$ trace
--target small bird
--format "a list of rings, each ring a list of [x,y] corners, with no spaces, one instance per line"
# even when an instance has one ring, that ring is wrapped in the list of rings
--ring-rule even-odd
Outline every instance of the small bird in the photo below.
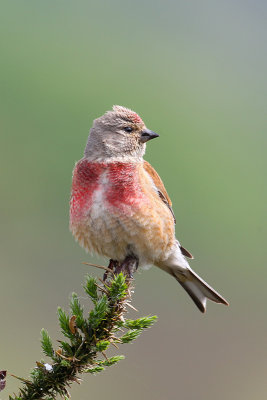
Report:
[[[141,266],[154,265],[167,272],[177,280],[193,300],[201,312],[205,312],[207,299],[227,305],[227,301],[194,272],[190,267],[185,257],[193,258],[190,252],[183,247],[175,237],[175,218],[172,208],[172,204],[162,181],[158,174],[148,162],[143,159],[148,141],[160,135],[146,128],[144,122],[134,111],[121,106],[115,105],[112,110],[107,112],[101,117],[94,120],[85,149],[83,158],[75,164],[73,175],[70,206],[70,230],[80,245],[90,252],[105,256],[120,263],[124,262],[128,257],[135,257]]]

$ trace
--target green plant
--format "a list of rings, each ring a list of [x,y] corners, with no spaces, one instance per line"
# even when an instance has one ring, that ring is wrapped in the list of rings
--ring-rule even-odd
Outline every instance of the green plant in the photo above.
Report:
[[[116,363],[125,357],[120,355],[107,358],[106,351],[111,344],[118,348],[118,344],[129,343],[138,337],[143,330],[151,326],[158,317],[150,316],[132,320],[123,318],[131,299],[131,287],[132,281],[122,273],[115,275],[108,270],[108,278],[99,285],[95,277],[87,276],[84,290],[93,303],[94,307],[90,312],[86,313],[76,294],[72,294],[70,305],[70,314],[66,313],[62,308],[58,307],[58,315],[60,327],[65,339],[60,341],[59,349],[54,349],[51,338],[46,330],[42,329],[41,334],[41,345],[44,354],[52,360],[48,363],[42,360],[36,363],[36,367],[31,372],[30,380],[17,377],[23,384],[18,395],[9,396],[9,400],[38,400],[42,399],[49,400],[56,399],[58,394],[66,399],[70,397],[68,389],[73,382],[80,382],[79,376],[83,373],[95,374]]]

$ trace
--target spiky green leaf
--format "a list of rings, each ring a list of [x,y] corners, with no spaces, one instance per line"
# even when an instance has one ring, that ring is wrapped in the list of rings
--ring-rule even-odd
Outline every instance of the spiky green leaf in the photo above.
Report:
[[[74,336],[71,332],[69,325],[69,318],[65,312],[61,307],[58,307],[58,316],[60,325],[63,335],[71,339],[75,338],[74,337]]]
[[[124,335],[120,337],[121,342],[124,343],[128,343],[134,340],[142,333],[142,329],[136,329],[134,330],[130,330],[124,334]]]
[[[94,277],[88,276],[86,278],[86,284],[84,285],[84,289],[94,303],[97,302],[98,298],[97,289],[96,280]]]
[[[85,323],[85,321],[83,315],[83,308],[80,303],[78,297],[76,293],[72,293],[72,295],[70,303],[70,307],[73,314],[74,315],[76,316],[76,326],[81,329],[84,327]]]
[[[125,328],[130,329],[145,329],[151,327],[157,319],[157,316],[147,316],[149,317],[144,317],[134,320],[129,319],[124,322],[123,325]]]
[[[121,360],[125,359],[125,356],[121,355],[116,356],[112,357],[107,360],[101,361],[100,360],[99,365],[106,366],[111,366],[117,363]]]
[[[73,355],[73,350],[69,343],[62,341],[60,341],[61,347],[64,350],[65,356],[70,357],[74,356]]]
[[[41,343],[42,349],[45,355],[49,357],[53,357],[54,354],[52,342],[50,337],[45,329],[42,329],[41,332]]]
[[[96,329],[99,325],[105,318],[108,311],[109,310],[108,303],[106,295],[103,295],[101,299],[96,302],[95,307],[90,313],[89,318],[89,322],[90,326],[94,329]]]
[[[121,273],[119,274],[114,276],[114,278],[109,289],[109,298],[110,296],[112,302],[115,302],[120,300],[126,297],[127,291],[127,287],[126,280],[125,276]]]
[[[62,359],[60,363],[60,365],[66,367],[70,367],[71,365],[71,363],[69,361]]]
[[[101,366],[98,366],[84,370],[85,373],[89,373],[93,374],[98,373],[104,370],[105,368]]]
[[[106,340],[102,340],[96,343],[96,347],[97,351],[101,352],[106,350],[109,347],[110,343],[110,342]]]

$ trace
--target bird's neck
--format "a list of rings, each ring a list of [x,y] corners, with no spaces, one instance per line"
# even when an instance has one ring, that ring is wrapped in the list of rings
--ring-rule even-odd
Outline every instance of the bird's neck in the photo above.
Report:
[[[116,155],[108,156],[98,153],[91,154],[85,153],[83,158],[89,162],[105,164],[126,163],[137,164],[141,162],[143,162],[143,156],[137,156],[136,154],[132,155],[133,154]]]

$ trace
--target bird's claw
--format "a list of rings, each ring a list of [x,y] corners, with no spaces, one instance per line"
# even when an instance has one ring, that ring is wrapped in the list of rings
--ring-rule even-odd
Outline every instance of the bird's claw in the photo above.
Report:
[[[123,262],[121,263],[121,267],[119,272],[124,272],[128,279],[133,279],[133,273],[136,272],[136,271],[138,267],[139,261],[137,257],[133,255],[129,255],[131,256],[127,256]]]
[[[117,275],[121,273],[121,272],[125,274],[128,279],[133,279],[133,273],[137,270],[139,263],[139,259],[135,256],[131,255],[126,257],[124,261],[120,264],[118,261],[110,259],[108,269],[113,271],[113,273]],[[108,271],[105,271],[105,272],[103,276],[103,281],[106,281],[108,277]]]

